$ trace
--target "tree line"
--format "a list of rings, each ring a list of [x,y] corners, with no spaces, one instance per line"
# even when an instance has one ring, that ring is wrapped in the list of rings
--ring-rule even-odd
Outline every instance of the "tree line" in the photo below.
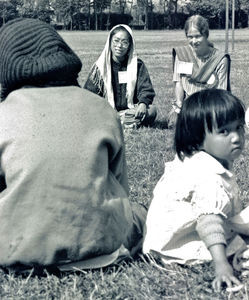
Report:
[[[188,16],[197,13],[203,15],[209,20],[210,28],[213,29],[217,28],[220,29],[225,27],[225,0],[0,0],[0,26],[9,20],[19,17],[23,17],[38,18],[43,21],[53,24],[57,29],[78,30],[110,30],[115,24],[124,23],[129,25],[135,29],[172,29],[183,28],[185,22]],[[249,0],[235,0],[235,28],[248,27]],[[231,6],[230,8],[230,16],[231,14]]]

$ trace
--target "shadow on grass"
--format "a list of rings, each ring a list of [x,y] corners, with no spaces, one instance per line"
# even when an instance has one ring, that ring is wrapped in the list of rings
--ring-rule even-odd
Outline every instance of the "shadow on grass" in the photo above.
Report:
[[[164,120],[160,119],[161,120],[155,120],[154,124],[152,124],[154,125],[150,127],[153,128],[164,130],[166,129],[173,130],[175,129],[173,127],[169,127],[168,124],[168,122],[165,118]]]
[[[61,278],[63,276],[63,272],[62,272],[54,265],[43,267],[45,266],[33,266],[32,268],[28,268],[27,266],[19,264],[17,264],[11,267],[1,267],[2,272],[8,275],[21,276],[24,278],[31,277],[36,277],[34,276],[41,277],[47,277],[49,273],[49,275],[53,275],[59,278]]]
[[[18,263],[12,266],[8,267],[0,267],[0,272],[4,273],[5,275],[20,276],[23,278],[38,277],[38,278],[47,277],[51,275],[58,277],[59,279],[72,273],[78,275],[83,273],[85,274],[89,272],[98,272],[101,270],[104,272],[110,272],[113,268],[117,268],[121,267],[123,269],[124,267],[133,263],[136,261],[142,261],[140,253],[136,253],[133,257],[129,256],[122,257],[116,262],[106,266],[98,268],[80,269],[75,268],[75,269],[65,271],[61,271],[57,265],[42,266],[40,265],[34,265],[31,267],[24,265]]]

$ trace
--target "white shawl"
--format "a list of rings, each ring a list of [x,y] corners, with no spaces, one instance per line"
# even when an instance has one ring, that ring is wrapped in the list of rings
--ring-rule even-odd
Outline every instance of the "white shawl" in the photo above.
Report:
[[[112,83],[111,60],[111,51],[110,46],[111,42],[110,37],[111,33],[115,28],[120,27],[124,27],[129,33],[131,35],[132,41],[128,55],[127,72],[127,79],[128,79],[126,91],[127,103],[128,108],[134,107],[133,100],[134,92],[136,84],[137,78],[137,55],[135,49],[135,43],[132,31],[130,27],[124,24],[119,24],[112,28],[109,34],[104,48],[101,54],[96,62],[94,67],[97,67],[99,73],[104,83],[104,96],[112,107],[115,108],[114,96],[113,92]],[[97,74],[92,74],[95,75]]]

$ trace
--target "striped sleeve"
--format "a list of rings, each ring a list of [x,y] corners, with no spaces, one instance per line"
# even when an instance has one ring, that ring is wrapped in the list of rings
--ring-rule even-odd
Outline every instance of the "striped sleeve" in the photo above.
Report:
[[[177,73],[177,69],[179,60],[176,54],[174,67],[173,78],[173,82],[179,82],[180,80],[180,75],[181,74]]]
[[[218,78],[218,84],[217,88],[218,88],[222,89],[227,90],[228,74],[228,61],[227,57],[224,57],[220,62],[217,67],[216,70]]]

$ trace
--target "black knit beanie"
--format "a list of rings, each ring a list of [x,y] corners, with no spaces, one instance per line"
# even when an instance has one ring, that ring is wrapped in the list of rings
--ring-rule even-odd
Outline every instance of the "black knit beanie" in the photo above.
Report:
[[[78,85],[77,78],[82,66],[80,59],[65,42],[52,26],[37,19],[18,18],[7,22],[0,30],[0,72],[1,94],[1,100],[4,100],[10,92],[23,86],[28,85],[42,86],[57,85]]]

